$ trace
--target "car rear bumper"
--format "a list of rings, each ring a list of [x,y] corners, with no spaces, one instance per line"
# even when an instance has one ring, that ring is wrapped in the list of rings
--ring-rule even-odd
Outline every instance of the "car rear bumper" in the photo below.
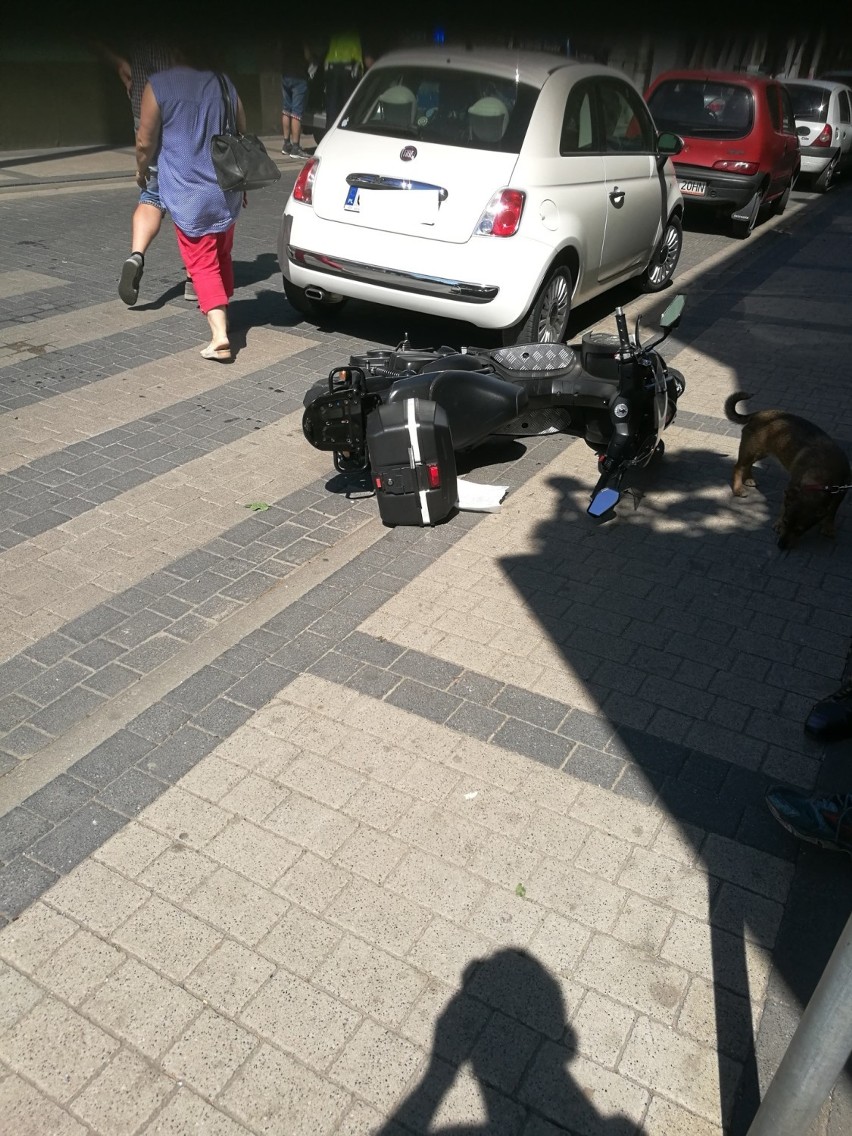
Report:
[[[438,277],[363,263],[299,248],[288,243],[286,250],[288,260],[293,265],[357,283],[376,285],[422,296],[436,296],[463,304],[487,304],[494,300],[499,292],[499,286]]]
[[[481,328],[498,329],[512,326],[524,318],[552,258],[552,249],[540,242],[516,236],[510,249],[508,242],[484,240],[475,257],[469,248],[374,231],[359,231],[347,225],[333,226],[318,220],[306,209],[297,218],[285,211],[279,231],[278,258],[283,277],[298,288],[320,288],[326,293],[471,323]],[[473,267],[478,275],[472,279],[464,270]],[[420,272],[406,267],[417,262]]]
[[[747,204],[758,190],[765,177],[759,172],[751,176],[725,172],[705,167],[675,163],[678,182],[681,187],[685,203],[728,208],[735,210]],[[683,192],[683,184],[692,182],[706,185],[704,195],[697,195]]]
[[[828,165],[832,159],[836,157],[839,152],[838,148],[812,147],[804,147],[800,149],[801,161],[801,173],[810,175],[821,173]]]

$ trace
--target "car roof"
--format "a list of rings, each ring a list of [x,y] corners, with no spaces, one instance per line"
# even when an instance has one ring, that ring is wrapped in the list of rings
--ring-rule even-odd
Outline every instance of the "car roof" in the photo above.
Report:
[[[823,79],[809,79],[805,78],[793,79],[785,79],[779,80],[785,85],[815,86],[832,90],[837,90],[849,87],[845,84],[838,81]]]
[[[737,83],[742,85],[763,86],[777,81],[768,76],[745,72],[702,69],[672,69],[655,77],[651,85],[655,86],[663,80],[699,80],[723,83]]]
[[[374,69],[400,65],[444,67],[485,73],[522,82],[540,88],[555,70],[589,66],[561,55],[535,51],[479,47],[470,49],[453,45],[394,50],[383,55],[374,63]],[[609,73],[623,77],[620,72],[610,68],[595,65],[595,73]]]

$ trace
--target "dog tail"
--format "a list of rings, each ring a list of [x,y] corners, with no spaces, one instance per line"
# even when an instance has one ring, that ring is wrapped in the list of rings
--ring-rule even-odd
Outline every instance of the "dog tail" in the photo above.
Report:
[[[737,403],[748,400],[751,396],[750,394],[740,391],[732,394],[727,398],[724,404],[724,412],[727,419],[733,422],[744,424],[748,421],[751,415],[737,413],[736,408]]]

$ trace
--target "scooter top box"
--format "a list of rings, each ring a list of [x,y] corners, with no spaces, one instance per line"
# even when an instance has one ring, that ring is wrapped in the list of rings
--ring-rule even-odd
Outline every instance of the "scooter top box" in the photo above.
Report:
[[[445,410],[436,403],[415,398],[379,406],[369,415],[367,422],[367,447],[381,519],[388,525],[426,526],[445,520],[456,507],[458,499],[457,471],[451,431]]]

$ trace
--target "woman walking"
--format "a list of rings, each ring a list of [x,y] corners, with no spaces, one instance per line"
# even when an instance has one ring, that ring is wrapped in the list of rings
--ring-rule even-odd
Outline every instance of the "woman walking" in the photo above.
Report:
[[[201,353],[205,359],[230,363],[233,358],[228,335],[227,305],[234,290],[232,251],[235,223],[245,199],[241,191],[226,192],[219,187],[211,157],[211,138],[222,131],[225,120],[223,94],[217,73],[184,63],[151,75],[142,95],[140,121],[137,136],[137,183],[144,188],[150,165],[157,165],[161,200],[175,224],[179,248],[184,265],[195,286],[201,311],[207,316],[211,339]],[[234,109],[237,128],[241,134],[245,129],[245,113],[232,82],[225,76],[225,84]]]

